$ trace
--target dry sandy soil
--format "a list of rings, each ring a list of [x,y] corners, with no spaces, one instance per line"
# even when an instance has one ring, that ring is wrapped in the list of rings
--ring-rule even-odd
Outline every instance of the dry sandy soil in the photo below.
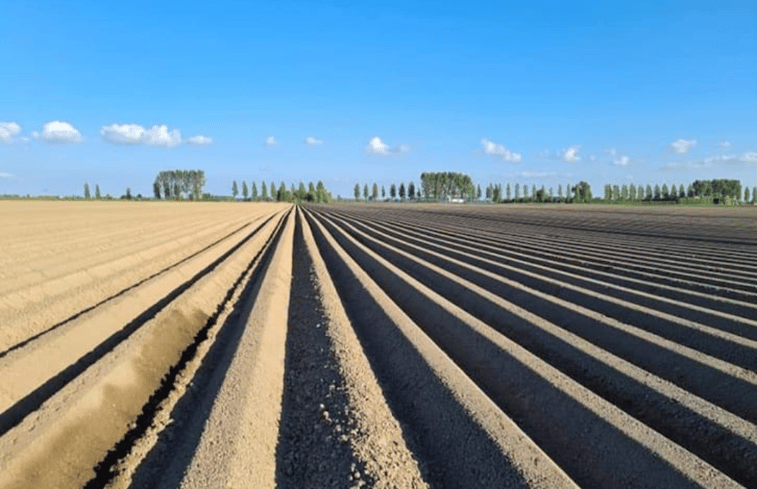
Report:
[[[93,202],[0,202],[0,484],[0,488],[66,487],[294,487],[609,487],[757,487],[757,209],[632,208],[565,206],[359,205],[297,207],[280,204]]]

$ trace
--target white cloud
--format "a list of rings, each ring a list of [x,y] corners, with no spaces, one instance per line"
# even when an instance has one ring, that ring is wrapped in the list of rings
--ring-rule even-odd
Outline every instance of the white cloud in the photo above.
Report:
[[[140,144],[144,142],[146,133],[147,132],[145,128],[136,124],[125,124],[121,125],[115,124],[108,126],[103,126],[101,129],[101,136],[105,141],[116,144],[129,145]]]
[[[629,164],[630,160],[629,156],[624,155],[620,155],[619,158],[614,159],[612,163],[616,166],[626,166]]]
[[[209,145],[213,143],[213,139],[210,137],[201,135],[197,135],[191,137],[187,139],[187,144],[198,145]]]
[[[0,172],[0,178],[12,178],[13,176],[12,174],[4,172]]]
[[[695,139],[689,140],[679,139],[670,144],[674,152],[681,154],[687,153],[689,151],[695,146],[697,145],[697,141]]]
[[[500,158],[504,161],[516,162],[520,162],[522,158],[521,154],[515,153],[511,151],[503,145],[489,140],[482,137],[481,142],[484,148],[484,154]]]
[[[626,166],[630,163],[630,159],[627,155],[623,155],[615,148],[610,148],[606,150],[607,154],[611,157],[613,165],[618,166]]]
[[[70,124],[62,121],[53,121],[44,124],[42,133],[34,132],[34,137],[49,143],[79,143],[83,141],[82,137],[79,131]]]
[[[558,152],[559,158],[567,162],[573,162],[580,161],[581,157],[578,154],[580,150],[581,145],[573,145],[568,148],[562,150]]]
[[[722,148],[730,148],[732,145],[733,144],[729,141],[724,141],[720,143],[719,144],[718,146]]]
[[[757,162],[757,152],[748,152],[750,153],[746,153],[739,159],[741,160],[739,161],[752,163],[753,162]]]
[[[391,147],[382,141],[381,137],[375,136],[369,142],[365,150],[370,154],[385,156],[392,154],[403,153],[409,152],[411,149],[410,145],[402,144],[395,147]]]
[[[316,139],[318,138],[311,136],[309,136],[304,139],[305,144],[310,145],[318,145],[322,144],[322,140]]]
[[[275,136],[268,136],[266,140],[266,146],[271,147],[276,145],[277,143],[277,142],[274,137]]]
[[[21,132],[21,127],[17,123],[13,122],[0,122],[0,142],[4,143],[9,144],[13,142],[13,137]]]
[[[163,146],[171,148],[181,143],[181,135],[179,130],[175,129],[169,132],[166,125],[156,126],[145,132],[144,139],[147,144],[158,146]]]

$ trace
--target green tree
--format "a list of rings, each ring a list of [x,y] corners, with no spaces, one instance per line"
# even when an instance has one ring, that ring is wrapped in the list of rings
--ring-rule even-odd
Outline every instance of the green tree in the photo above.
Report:
[[[268,193],[267,186],[265,181],[262,181],[261,186],[261,200],[266,201],[268,201]]]
[[[277,201],[281,202],[289,200],[289,196],[287,190],[286,185],[284,181],[283,180],[280,184],[277,194]]]
[[[563,197],[563,191],[562,184],[559,184],[558,187],[558,197],[561,201]]]
[[[404,200],[405,198],[405,187],[404,183],[401,183],[399,189],[399,196],[401,200]]]
[[[249,189],[247,184],[246,181],[243,180],[242,185],[242,193],[244,200],[248,200],[247,199],[249,196]]]
[[[512,192],[510,183],[507,183],[506,188],[506,199],[507,201],[511,201],[512,199]]]
[[[236,197],[238,194],[239,193],[237,184],[236,180],[234,180],[232,186],[232,195],[235,200],[236,198]]]
[[[154,198],[156,199],[161,199],[161,189],[160,184],[157,180],[153,182],[153,186]]]
[[[750,191],[749,187],[745,187],[744,192],[744,202],[748,203],[749,201],[750,203]]]
[[[356,183],[354,187],[354,197],[356,201],[360,200],[360,187],[359,183]]]
[[[365,200],[367,201],[369,196],[369,193],[368,186],[366,183],[363,188],[363,195]]]
[[[395,184],[392,184],[390,187],[390,197],[393,199],[395,199],[397,195],[397,189]]]
[[[757,186],[754,186],[752,190],[752,203],[755,203],[757,200]]]
[[[499,203],[501,200],[502,195],[501,194],[501,185],[496,183],[493,187],[492,192],[492,201],[495,203]]]
[[[386,191],[384,186],[382,185],[381,189],[381,193],[382,199],[385,199],[386,195]]]
[[[679,185],[679,190],[678,195],[681,199],[682,198],[686,197],[686,194],[683,183]]]
[[[409,199],[414,200],[415,198],[415,187],[414,182],[411,181],[408,186],[408,195]],[[480,191],[480,186],[479,188],[479,193]]]
[[[476,196],[477,200],[481,200],[482,195],[482,191],[481,190],[480,184],[477,185],[477,189]]]
[[[590,185],[584,181],[580,181],[576,186],[571,189],[575,196],[575,201],[579,203],[587,203],[591,202],[592,198],[592,194]]]
[[[126,188],[125,199],[127,200],[131,200],[132,198],[131,191],[129,187]]]
[[[632,201],[637,199],[637,189],[635,185],[636,184],[631,183],[629,189],[629,197]]]
[[[375,201],[376,200],[378,199],[378,187],[377,183],[374,183],[372,187],[371,199]]]
[[[95,189],[95,198],[99,200],[100,198],[101,200],[101,196],[99,184],[96,184]]]
[[[523,187],[524,199],[527,200],[529,199],[529,189],[526,183],[525,185],[524,183]]]
[[[256,183],[253,180],[251,183],[251,198],[253,201],[257,201],[259,197]]]
[[[661,195],[663,199],[667,199],[670,197],[670,193],[667,184],[663,184],[661,191]]]
[[[517,202],[520,198],[520,184],[516,182],[514,192],[515,199]]]
[[[661,191],[659,184],[656,184],[654,190],[654,200],[660,200],[662,196]]]
[[[629,190],[627,185],[625,184],[623,184],[621,188],[621,199],[625,201],[629,200]]]
[[[89,185],[85,181],[84,188],[84,198],[88,200],[91,198]]]

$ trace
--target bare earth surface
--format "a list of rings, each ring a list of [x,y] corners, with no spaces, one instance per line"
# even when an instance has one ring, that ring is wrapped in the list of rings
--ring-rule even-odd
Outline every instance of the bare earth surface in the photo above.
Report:
[[[109,202],[0,202],[0,481],[0,488],[403,487],[501,487],[714,488],[757,487],[757,210],[580,206],[366,205],[296,206],[282,204]]]

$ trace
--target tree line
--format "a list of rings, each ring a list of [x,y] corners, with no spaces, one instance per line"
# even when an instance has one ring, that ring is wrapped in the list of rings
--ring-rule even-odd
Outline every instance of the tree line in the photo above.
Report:
[[[171,199],[180,200],[185,196],[193,200],[200,200],[202,194],[203,188],[206,183],[205,172],[202,170],[170,170],[159,172],[153,184],[153,191],[155,199]]]
[[[389,192],[389,198],[394,200],[398,198],[402,200],[413,200],[422,198],[420,192],[416,192],[416,187],[412,181],[406,186],[403,182],[398,186],[394,183],[390,185]],[[367,201],[370,200],[375,201],[379,199],[379,185],[374,182],[370,190],[368,184],[364,184],[362,188],[362,198]],[[355,200],[361,200],[361,185],[356,182],[353,193]],[[382,185],[380,193],[381,199],[386,200],[387,196],[386,187]]]
[[[718,179],[711,180],[697,180],[691,183],[685,188],[683,184],[678,185],[656,184],[653,188],[651,184],[643,185],[628,184],[618,185],[606,184],[604,188],[604,202],[643,201],[672,201],[688,203],[703,201],[707,203],[724,203],[728,201],[740,201],[743,194],[743,202],[754,202],[754,193],[746,186],[742,195],[742,186],[740,180]]]
[[[288,189],[286,185],[283,181],[277,186],[272,180],[269,187],[264,180],[261,182],[260,193],[256,182],[252,181],[249,186],[246,181],[242,180],[241,187],[241,193],[243,200],[247,201],[284,202],[290,202],[295,201],[300,202],[323,203],[329,203],[333,201],[332,195],[326,188],[323,182],[319,181],[315,184],[309,182],[307,186],[301,181],[297,187],[292,183]],[[231,189],[233,199],[237,199],[240,194],[240,187],[234,179]]]

